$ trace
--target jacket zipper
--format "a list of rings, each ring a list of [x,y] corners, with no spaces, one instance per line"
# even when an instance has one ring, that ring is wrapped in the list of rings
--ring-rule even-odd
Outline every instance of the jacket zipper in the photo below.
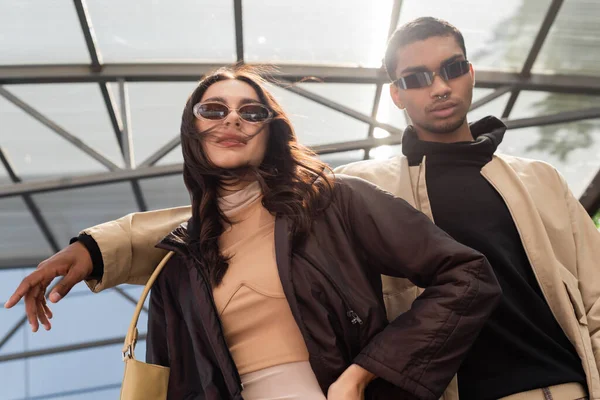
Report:
[[[321,268],[312,258],[308,253],[304,252],[304,255],[313,267],[319,271],[328,281],[334,288],[336,292],[342,300],[346,308],[346,316],[350,321],[352,325],[363,325],[363,321],[360,317],[352,308],[344,292],[340,288],[330,275]]]
[[[216,304],[214,300],[212,289],[208,283],[207,277],[201,269],[202,268],[196,268],[202,277],[204,285],[209,295],[213,312],[216,314],[216,318],[218,322],[218,327],[221,338],[224,338],[224,332],[221,321],[218,315]],[[227,345],[224,345],[225,350],[233,370],[240,392],[244,390],[244,386],[230,351]],[[170,240],[166,240],[167,244],[173,247],[172,251],[173,250],[187,259],[186,250],[181,248],[178,243],[171,242]]]

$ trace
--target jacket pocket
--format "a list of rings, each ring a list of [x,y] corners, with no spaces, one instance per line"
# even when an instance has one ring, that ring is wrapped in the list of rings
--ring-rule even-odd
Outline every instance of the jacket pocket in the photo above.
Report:
[[[585,309],[579,288],[577,278],[569,271],[563,267],[559,270],[561,270],[561,276],[575,313],[576,317],[581,325],[587,326],[588,324],[587,318],[586,314]]]

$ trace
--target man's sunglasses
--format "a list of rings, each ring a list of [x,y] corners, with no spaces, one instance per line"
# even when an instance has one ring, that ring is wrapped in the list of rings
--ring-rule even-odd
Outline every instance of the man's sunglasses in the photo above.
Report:
[[[400,78],[393,82],[399,89],[414,89],[427,87],[432,85],[436,75],[437,75],[446,81],[457,78],[464,75],[470,71],[470,65],[469,61],[463,60],[459,61],[453,62],[441,68],[439,73],[429,71],[417,72]]]
[[[240,118],[245,121],[251,123],[265,123],[272,119],[273,113],[270,109],[263,105],[258,103],[245,104],[237,108],[232,108],[225,104],[218,102],[197,103],[193,108],[193,112],[196,118],[214,121],[224,120],[232,111],[236,111]]]

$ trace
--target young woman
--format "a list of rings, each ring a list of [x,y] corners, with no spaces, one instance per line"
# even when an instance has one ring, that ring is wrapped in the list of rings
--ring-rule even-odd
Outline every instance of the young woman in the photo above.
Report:
[[[243,399],[325,399],[361,399],[368,384],[377,377],[382,378],[370,385],[367,398],[438,398],[458,368],[461,359],[487,317],[500,292],[490,267],[482,255],[453,241],[408,204],[357,178],[326,175],[326,166],[297,142],[291,123],[258,75],[247,69],[232,70],[222,69],[204,78],[188,100],[182,115],[181,133],[184,162],[184,179],[192,200],[192,219],[168,235],[158,246],[175,252],[152,289],[147,342],[147,361],[170,367],[169,398]],[[388,325],[382,297],[380,277],[380,273],[408,278],[426,290],[410,310]]]
[[[169,399],[268,399],[337,400],[380,399],[439,399],[501,294],[491,268],[481,254],[452,240],[422,214],[403,201],[361,179],[329,174],[325,165],[297,141],[290,121],[257,74],[249,69],[221,69],[201,80],[183,110],[181,129],[185,182],[192,200],[192,217],[170,233],[174,216],[189,215],[187,209],[133,215],[86,230],[77,243],[50,259],[23,281],[7,305],[12,306],[24,295],[31,324],[37,330],[38,319],[49,329],[49,312],[43,296],[45,288],[56,275],[67,275],[59,284],[65,287],[92,275],[94,291],[122,283],[144,283],[148,276],[148,258],[162,257],[167,249],[175,252],[157,280],[151,293],[147,343],[147,362],[170,367]],[[388,323],[382,291],[381,274],[404,278],[425,289],[407,311]],[[156,249],[151,249],[156,237],[164,237]]]

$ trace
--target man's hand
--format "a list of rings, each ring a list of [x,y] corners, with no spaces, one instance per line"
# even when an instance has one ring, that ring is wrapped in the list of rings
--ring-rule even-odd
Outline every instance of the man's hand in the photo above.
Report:
[[[69,246],[39,264],[36,270],[24,278],[13,294],[5,304],[5,308],[11,308],[24,297],[26,314],[33,332],[37,332],[40,322],[48,330],[52,329],[49,319],[52,319],[52,312],[46,303],[45,290],[56,277],[64,276],[51,291],[49,298],[51,302],[56,303],[70,292],[73,286],[90,275],[93,268],[91,257],[84,245],[76,241]]]
[[[328,389],[327,400],[364,400],[364,390],[370,382],[376,378],[376,376],[370,372],[356,364],[351,364]]]

